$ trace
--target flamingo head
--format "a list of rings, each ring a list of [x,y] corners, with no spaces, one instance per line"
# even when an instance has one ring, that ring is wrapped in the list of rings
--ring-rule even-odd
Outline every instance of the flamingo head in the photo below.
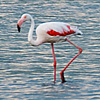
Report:
[[[18,20],[17,24],[18,32],[20,32],[21,26],[23,23],[23,22],[27,21],[31,21],[32,17],[30,14],[23,14],[19,20]]]

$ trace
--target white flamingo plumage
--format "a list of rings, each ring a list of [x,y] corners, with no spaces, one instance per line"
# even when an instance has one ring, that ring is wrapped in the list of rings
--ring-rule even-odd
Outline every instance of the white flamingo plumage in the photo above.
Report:
[[[62,83],[66,82],[64,76],[64,72],[69,65],[71,64],[74,59],[75,59],[81,54],[82,50],[82,49],[73,43],[68,39],[67,38],[66,36],[68,35],[75,34],[75,35],[79,35],[83,34],[76,26],[72,26],[69,24],[61,22],[48,22],[41,24],[36,28],[36,32],[37,38],[35,41],[32,36],[34,36],[31,34],[33,34],[35,23],[34,25],[34,20],[30,14],[23,14],[19,20],[17,24],[18,31],[20,32],[20,29],[23,22],[27,21],[31,21],[31,25],[28,35],[28,39],[29,43],[33,46],[38,45],[45,43],[51,43],[52,53],[53,51],[54,67],[54,84],[56,80],[56,60],[54,50],[53,43],[55,43],[60,41],[64,42],[62,41],[67,41],[74,46],[79,49],[79,51],[77,55],[70,61],[64,69],[60,72]]]

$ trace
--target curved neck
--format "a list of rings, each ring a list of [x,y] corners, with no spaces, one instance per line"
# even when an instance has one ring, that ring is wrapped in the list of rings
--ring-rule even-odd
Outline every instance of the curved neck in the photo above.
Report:
[[[35,19],[31,18],[31,25],[28,35],[28,40],[29,42],[32,46],[39,45],[37,40],[33,40],[33,34],[32,36],[34,29],[35,25],[34,20]]]
[[[30,43],[33,38],[33,34],[32,36],[33,33],[35,24],[34,25],[34,21],[31,17],[31,25],[28,35],[28,40]]]

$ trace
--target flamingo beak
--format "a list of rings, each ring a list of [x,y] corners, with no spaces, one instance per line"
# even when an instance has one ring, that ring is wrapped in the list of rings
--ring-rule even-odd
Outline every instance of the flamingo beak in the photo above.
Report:
[[[18,23],[17,26],[18,32],[20,32],[21,27],[19,27]]]
[[[23,18],[22,18],[18,20],[20,21],[17,22],[17,26],[18,32],[20,32],[22,23],[26,20]]]

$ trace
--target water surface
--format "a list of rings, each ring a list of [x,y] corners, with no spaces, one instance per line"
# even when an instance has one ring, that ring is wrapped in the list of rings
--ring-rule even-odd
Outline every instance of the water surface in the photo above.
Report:
[[[67,100],[71,99],[75,100],[81,100],[79,99],[88,100],[95,99],[100,100],[100,60],[99,62],[100,56],[100,0],[79,0],[81,1],[73,0],[35,0],[28,0],[30,1],[24,0],[1,0],[0,5],[0,62],[0,100],[38,100]],[[30,46],[27,40],[28,31],[30,26],[29,22],[24,23],[22,26],[21,33],[17,32],[16,24],[18,20],[23,13],[27,13],[31,14],[34,18],[35,22],[35,28],[40,24],[44,22],[53,21],[60,21],[65,22],[78,26],[80,30],[85,34],[79,37],[71,37],[70,40],[72,41],[83,49],[83,53],[71,64],[65,72],[65,77],[68,82],[61,84],[60,76],[60,72],[66,65],[75,54],[77,54],[78,50],[67,42],[55,44],[55,52],[57,60],[57,80],[56,84],[53,84],[53,60],[51,48],[50,44],[44,44],[40,46],[36,47]],[[33,38],[36,38],[34,30],[34,34]]]

